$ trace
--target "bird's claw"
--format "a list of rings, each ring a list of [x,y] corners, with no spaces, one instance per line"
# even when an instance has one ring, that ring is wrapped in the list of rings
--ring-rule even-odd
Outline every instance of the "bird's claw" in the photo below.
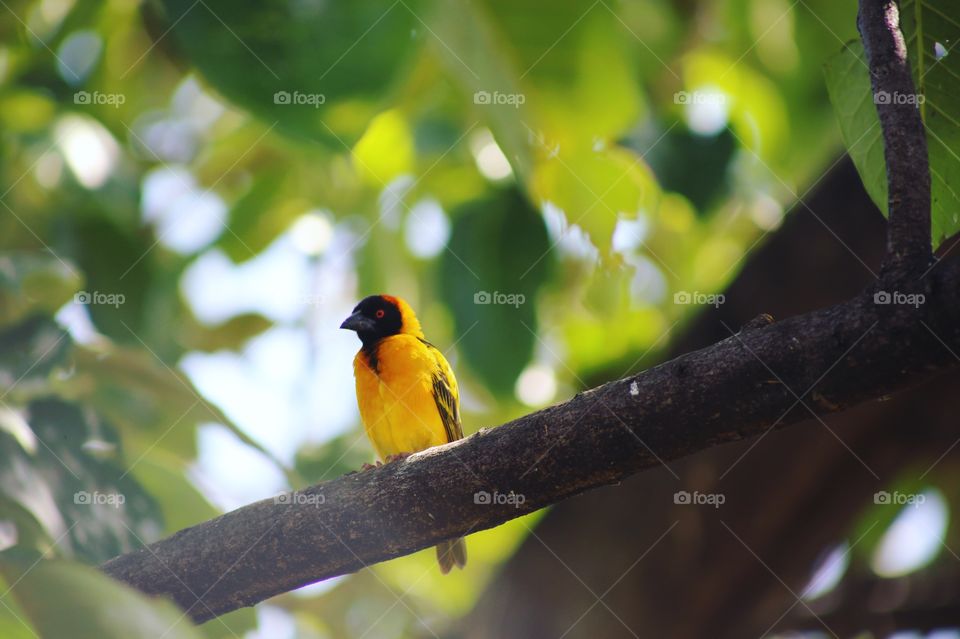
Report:
[[[386,463],[390,463],[404,460],[412,454],[410,453],[398,453],[400,454],[389,455],[386,459]]]
[[[363,463],[361,467],[361,472],[366,471],[372,470],[383,465],[380,461],[376,461],[375,464]]]

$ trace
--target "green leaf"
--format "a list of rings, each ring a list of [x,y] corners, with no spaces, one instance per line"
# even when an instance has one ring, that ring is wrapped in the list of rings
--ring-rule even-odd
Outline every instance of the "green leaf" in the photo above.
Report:
[[[38,635],[37,630],[29,621],[26,614],[12,595],[8,594],[0,598],[0,635],[6,639],[37,639]],[[8,592],[9,585],[0,573],[0,592]]]
[[[79,346],[74,349],[75,375],[61,384],[64,392],[95,407],[120,427],[137,453],[142,454],[156,447],[182,457],[193,458],[196,451],[196,426],[207,421],[223,424],[241,441],[264,455],[289,475],[289,469],[227,416],[222,410],[205,400],[182,372],[165,366],[151,353],[107,343],[100,343],[95,346]]]
[[[150,598],[108,577],[96,569],[69,561],[41,559],[26,553],[8,551],[0,555],[0,570],[7,582],[12,584],[12,596],[42,637],[69,637],[107,639],[154,639],[161,636],[173,639],[199,639],[201,635],[182,612],[170,602],[159,598]]]
[[[159,283],[156,263],[160,250],[154,248],[154,240],[145,234],[138,234],[111,220],[87,215],[77,222],[74,231],[76,237],[75,258],[85,276],[84,290],[76,297],[84,305],[98,331],[116,340],[127,343],[139,343],[137,336],[145,334],[144,327],[150,320],[148,300]]]
[[[198,423],[226,419],[222,413],[202,400],[184,375],[166,367],[148,352],[107,343],[94,345],[78,345],[74,350],[75,373],[63,382],[61,392],[97,409],[120,428],[134,455],[138,455],[152,446],[189,458],[195,457],[196,448],[195,427]]]
[[[268,169],[257,175],[250,187],[230,208],[230,231],[221,235],[216,244],[227,254],[234,263],[241,263],[260,253],[285,229],[302,210],[292,209],[282,198],[283,189],[287,182],[288,169],[280,170]]]
[[[120,443],[115,429],[91,411],[58,399],[50,398],[31,402],[26,409],[27,420],[39,444],[35,455],[31,455],[5,434],[0,434],[0,457],[7,461],[0,471],[0,492],[27,508],[52,536],[77,556],[92,562],[99,562],[158,538],[162,528],[159,511],[155,502],[132,476],[125,474],[120,462]]]
[[[920,108],[926,127],[931,176],[932,220],[932,239],[935,248],[948,237],[960,230],[960,191],[956,186],[960,181],[960,72],[960,56],[957,52],[949,53],[938,60],[935,52],[937,43],[947,51],[960,40],[960,22],[954,16],[960,15],[960,2],[956,0],[939,0],[935,2],[919,2],[908,0],[901,8],[901,24],[907,44],[915,83],[921,96],[889,96],[890,99],[922,101]],[[828,91],[839,120],[844,143],[860,174],[868,193],[881,211],[887,216],[887,184],[881,131],[871,88],[864,50],[860,41],[854,41],[845,46],[844,50],[827,64],[825,69]]]
[[[191,0],[163,0],[166,16],[179,46],[218,91],[235,103],[295,137],[326,141],[336,148],[355,143],[372,117],[381,110],[386,96],[425,35],[416,14],[420,9],[417,2],[386,3],[370,2],[269,2],[237,3],[230,0],[209,0],[198,4]]]
[[[3,396],[7,402],[19,401],[24,402],[33,397],[50,393],[50,374],[59,364],[63,363],[72,343],[67,333],[48,317],[38,315],[0,332],[0,388],[4,389]]]
[[[449,0],[433,2],[429,21],[439,40],[430,43],[449,74],[474,101],[485,92],[492,95],[495,91],[505,95],[519,95],[521,91],[519,73],[509,55],[508,46],[497,32],[492,18],[479,4],[462,0]],[[519,178],[524,181],[529,178],[532,167],[532,154],[523,122],[526,112],[523,104],[516,108],[512,105],[490,103],[478,104],[479,114],[485,120]],[[444,42],[457,42],[456,50],[443,46]]]
[[[538,328],[535,300],[538,292],[550,273],[554,258],[542,217],[516,189],[502,191],[486,199],[469,202],[452,214],[455,220],[448,249],[443,255],[440,266],[440,287],[443,298],[453,312],[456,348],[462,353],[469,366],[492,392],[506,396],[512,393],[514,382],[529,361],[536,345],[535,335]]]
[[[182,342],[189,350],[196,350],[206,352],[237,349],[250,339],[270,328],[273,324],[269,319],[257,313],[245,313],[235,316],[218,325],[210,327],[197,322],[192,322],[186,327]]]
[[[399,176],[412,171],[414,160],[414,136],[405,118],[397,110],[388,110],[376,117],[353,149],[353,159],[357,172],[370,184],[375,187],[383,187]]]
[[[908,49],[908,56],[915,81],[925,101],[919,106],[927,129],[927,140],[931,174],[932,218],[932,233],[934,246],[960,230],[960,51],[956,50],[960,38],[960,0],[905,0],[900,6],[901,23]],[[946,55],[936,58],[938,44]]]
[[[838,116],[844,144],[858,171],[867,191],[880,210],[887,216],[887,184],[881,132],[875,106],[872,99],[872,91],[863,48],[860,41],[847,44],[843,51],[828,62],[825,68],[827,86],[831,101]]]
[[[247,633],[256,629],[258,624],[257,611],[254,607],[245,607],[219,616],[215,619],[205,622],[199,629],[207,639],[237,639],[247,636]]]
[[[585,0],[553,4],[549,12],[506,0],[488,0],[484,2],[435,1],[429,21],[439,38],[432,48],[490,130],[525,187],[536,177],[537,157],[550,155],[540,140],[568,150],[571,145],[588,149],[598,142],[612,142],[634,125],[645,111],[645,102],[636,82],[638,70],[635,58],[623,54],[635,37],[611,8]],[[457,43],[455,47],[442,46],[443,42]]]
[[[615,139],[637,123],[646,107],[637,82],[638,69],[634,56],[627,54],[636,43],[635,36],[610,7],[587,0],[576,0],[553,4],[549,13],[533,6],[508,0],[486,0],[483,4],[502,37],[499,46],[506,48],[515,66],[529,112],[537,117],[533,121],[551,137],[563,137],[562,145],[573,139],[589,142]],[[508,105],[506,110],[518,113]]]
[[[618,217],[634,219],[639,212],[653,213],[659,204],[660,194],[659,185],[648,166],[641,157],[622,147],[617,146],[596,151],[591,149],[559,149],[555,155],[545,157],[537,166],[533,181],[533,192],[543,202],[550,202],[562,209],[571,224],[577,224],[588,233],[592,242],[605,253],[609,251]]]
[[[10,324],[37,312],[52,314],[69,301],[81,286],[81,276],[73,266],[54,257],[39,253],[11,252],[0,256],[0,324]]]
[[[359,469],[363,463],[370,461],[371,453],[370,448],[366,443],[362,434],[351,430],[320,445],[307,445],[298,449],[295,460],[295,467],[305,481],[311,484],[329,480]]]
[[[187,476],[189,466],[186,461],[164,452],[155,450],[137,461],[130,471],[158,503],[162,511],[165,524],[165,533],[170,534],[217,516],[222,513],[209,503]]]

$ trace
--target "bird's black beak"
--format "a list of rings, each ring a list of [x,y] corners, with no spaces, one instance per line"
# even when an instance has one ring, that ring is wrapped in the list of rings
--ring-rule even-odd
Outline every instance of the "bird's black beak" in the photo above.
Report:
[[[358,333],[366,332],[367,333],[375,331],[375,325],[374,321],[358,312],[356,312],[351,315],[341,324],[340,328],[354,331]]]

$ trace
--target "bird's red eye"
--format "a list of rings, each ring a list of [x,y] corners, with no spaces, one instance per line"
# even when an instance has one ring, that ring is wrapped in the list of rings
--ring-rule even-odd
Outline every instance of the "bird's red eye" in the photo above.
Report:
[[[383,309],[379,309],[375,312],[375,316],[378,320],[379,319],[383,318],[385,316],[385,312]]]

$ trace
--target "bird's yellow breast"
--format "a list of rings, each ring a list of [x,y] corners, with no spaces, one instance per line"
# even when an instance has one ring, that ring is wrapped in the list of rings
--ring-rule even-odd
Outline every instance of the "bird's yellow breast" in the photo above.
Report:
[[[434,376],[441,364],[436,358],[443,356],[413,335],[399,334],[385,338],[378,343],[372,357],[362,349],[354,359],[358,405],[365,430],[380,458],[398,454],[414,452],[430,447],[447,443],[447,434],[434,395]]]

